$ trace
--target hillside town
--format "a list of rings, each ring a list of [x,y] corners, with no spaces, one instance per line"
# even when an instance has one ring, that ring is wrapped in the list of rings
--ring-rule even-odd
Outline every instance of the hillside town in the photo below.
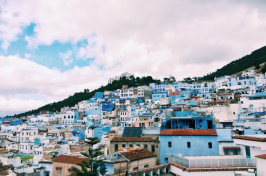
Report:
[[[37,114],[33,114],[22,118],[4,117],[0,119],[1,128],[0,135],[0,175],[15,176],[70,176],[77,175],[73,168],[81,168],[78,164],[92,160],[82,154],[90,149],[100,148],[103,154],[93,158],[93,162],[101,160],[103,164],[98,168],[104,168],[106,172],[97,175],[116,176],[120,175],[143,176],[163,175],[202,176],[225,175],[266,176],[266,75],[253,69],[247,69],[238,76],[228,76],[216,77],[214,82],[196,82],[186,83],[173,80],[169,82],[153,83],[146,86],[131,87],[124,85],[119,89],[112,91],[97,92],[92,98],[80,102],[72,107],[62,107],[60,112],[51,112],[43,110]],[[109,84],[124,77],[128,79],[134,75],[126,72],[109,80]],[[90,138],[97,138],[98,142],[92,147],[88,142]]]

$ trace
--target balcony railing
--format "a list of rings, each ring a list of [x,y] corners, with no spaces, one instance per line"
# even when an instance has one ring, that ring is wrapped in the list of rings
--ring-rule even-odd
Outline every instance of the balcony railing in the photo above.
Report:
[[[216,159],[194,159],[190,160],[185,158],[174,155],[171,156],[171,161],[183,166],[190,168],[206,168],[232,167],[256,167],[256,159],[254,158],[244,158],[238,159],[240,158]]]

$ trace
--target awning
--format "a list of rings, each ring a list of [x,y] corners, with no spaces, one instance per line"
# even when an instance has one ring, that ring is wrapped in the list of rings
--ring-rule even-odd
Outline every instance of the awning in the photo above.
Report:
[[[228,146],[230,147],[223,147],[224,150],[240,150],[240,147]]]

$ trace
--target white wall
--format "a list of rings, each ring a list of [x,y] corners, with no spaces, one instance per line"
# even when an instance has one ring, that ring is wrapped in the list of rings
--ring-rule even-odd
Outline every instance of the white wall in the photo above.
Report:
[[[265,168],[266,164],[266,160],[265,159],[257,158],[257,176],[265,176],[266,174],[266,169]]]

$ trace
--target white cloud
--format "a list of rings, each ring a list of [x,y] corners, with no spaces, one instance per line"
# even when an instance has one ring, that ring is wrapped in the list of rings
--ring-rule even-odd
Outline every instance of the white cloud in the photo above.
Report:
[[[27,59],[28,59],[32,56],[31,55],[30,53],[25,53],[25,56],[23,56]]]
[[[62,59],[64,63],[65,66],[67,66],[74,61],[73,60],[72,58],[71,60],[72,52],[73,51],[69,50],[64,53],[60,53],[59,55]]]
[[[82,59],[84,60],[93,58],[97,58],[96,59],[104,53],[104,47],[105,47],[103,42],[102,39],[101,39],[94,34],[93,34],[86,38],[87,44],[84,46],[79,47],[77,53],[77,57]]]
[[[189,76],[200,76],[213,71],[235,59],[239,58],[266,44],[266,7],[264,1],[189,1],[167,0],[163,1],[149,0],[144,2],[139,0],[107,1],[77,0],[60,0],[51,2],[38,0],[15,1],[1,1],[0,6],[1,10],[0,17],[0,39],[2,43],[2,48],[7,49],[11,41],[17,40],[17,36],[22,33],[23,29],[32,23],[36,25],[34,29],[34,35],[26,38],[29,48],[33,49],[41,45],[50,45],[56,41],[64,43],[69,42],[75,43],[87,37],[88,45],[83,46],[74,51],[62,54],[65,65],[69,64],[75,57],[83,59],[96,58],[88,67],[80,68],[76,67],[72,70],[64,72],[47,68],[32,62],[12,56],[7,59],[2,57],[0,61],[7,66],[1,65],[1,72],[8,77],[0,76],[0,82],[6,84],[0,91],[10,96],[24,94],[31,92],[43,95],[47,100],[64,98],[69,94],[87,87],[91,89],[105,83],[108,78],[126,71],[141,75],[150,75],[161,78],[167,76],[172,75],[179,79]],[[10,60],[19,62],[10,62]]]
[[[48,68],[26,59],[19,58],[19,56],[7,56],[9,57],[0,56],[0,63],[1,67],[0,72],[0,78],[1,82],[0,91],[0,111],[15,110],[30,110],[41,106],[47,103],[51,103],[55,101],[61,100],[76,92],[85,90],[83,88],[88,88],[92,90],[99,87],[98,86],[107,84],[108,76],[110,72],[101,70],[95,65],[91,65],[86,67],[80,68],[76,67],[72,70],[61,72],[55,69],[50,69]]]

